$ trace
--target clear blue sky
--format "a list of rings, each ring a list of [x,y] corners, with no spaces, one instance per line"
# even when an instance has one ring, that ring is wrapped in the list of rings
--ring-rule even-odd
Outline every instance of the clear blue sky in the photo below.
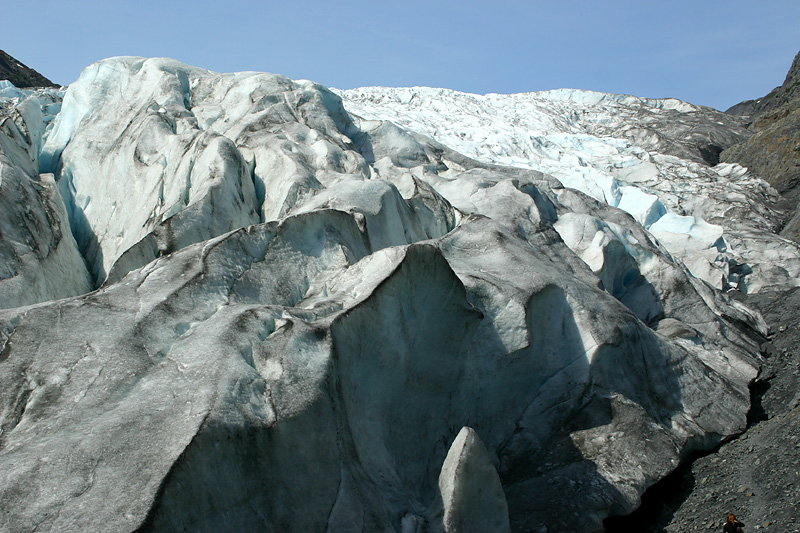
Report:
[[[76,80],[82,68],[101,58],[118,55],[165,56],[220,72],[252,70],[273,72],[341,88],[371,85],[400,86],[425,85],[479,93],[512,93],[568,87],[653,97],[673,97],[722,109],[742,100],[762,96],[782,82],[795,54],[800,50],[800,0],[675,0],[658,2],[645,0],[468,0],[452,1],[422,0],[281,0],[156,1],[150,0],[2,0],[0,48],[56,82],[66,84]]]

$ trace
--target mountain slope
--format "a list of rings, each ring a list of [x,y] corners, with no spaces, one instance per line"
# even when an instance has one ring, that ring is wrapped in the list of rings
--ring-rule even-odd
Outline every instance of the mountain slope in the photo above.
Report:
[[[2,50],[0,50],[0,80],[7,80],[16,87],[20,88],[43,87],[57,87],[58,85],[52,82],[36,71],[26,66]]]
[[[755,125],[755,129],[759,130],[764,128],[756,124],[760,116],[768,116],[796,98],[800,97],[800,52],[795,57],[782,85],[777,87],[766,96],[753,100],[748,100],[735,105],[728,109],[726,113],[747,118]]]
[[[749,129],[755,133],[750,139],[729,148],[721,155],[724,161],[735,162],[747,167],[773,185],[787,200],[787,208],[791,214],[791,219],[781,233],[797,242],[800,237],[800,217],[797,213],[797,206],[800,201],[800,127],[800,53],[798,53],[782,85],[766,96],[756,101],[751,105],[745,102],[728,110],[729,113],[738,114],[746,111],[750,122]]]

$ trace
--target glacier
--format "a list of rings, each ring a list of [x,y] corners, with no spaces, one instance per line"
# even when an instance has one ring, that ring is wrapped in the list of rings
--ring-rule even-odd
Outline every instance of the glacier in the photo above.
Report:
[[[780,213],[776,213],[777,192],[738,164],[718,164],[721,150],[750,136],[737,118],[709,109],[672,99],[656,100],[575,90],[561,90],[512,95],[472,95],[444,89],[378,87],[339,91],[348,110],[365,119],[385,120],[434,139],[451,148],[485,163],[537,170],[556,178],[566,187],[577,189],[597,200],[628,212],[677,256],[688,261],[691,272],[720,289],[735,288],[742,292],[757,292],[765,287],[796,286],[799,269],[792,251],[782,252],[786,243],[773,233],[782,225]],[[761,248],[762,239],[770,239],[769,248],[780,256],[780,270],[773,267],[772,257],[759,260],[750,250]],[[706,223],[723,227],[721,247],[705,242]],[[693,216],[701,221],[695,226],[680,222],[675,216]],[[694,253],[692,258],[687,258],[687,245]]]
[[[768,291],[798,285],[800,249],[775,233],[783,221],[775,189],[740,165],[718,162],[719,151],[748,137],[736,118],[679,101],[564,90],[514,95],[473,95],[431,88],[366,88],[342,91],[262,72],[220,74],[164,58],[115,57],[92,64],[66,90],[1,88],[0,116],[0,530],[219,531],[601,531],[603,518],[635,510],[642,493],[695,451],[709,449],[744,429],[767,324],[729,293]]]

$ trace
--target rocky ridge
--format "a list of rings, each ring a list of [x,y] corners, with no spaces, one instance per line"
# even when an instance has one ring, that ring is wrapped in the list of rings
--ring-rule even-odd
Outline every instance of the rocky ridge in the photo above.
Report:
[[[726,113],[746,118],[757,130],[763,129],[764,125],[769,123],[771,119],[761,119],[761,117],[769,117],[775,111],[800,96],[800,52],[795,57],[782,84],[765,96],[754,100],[746,100],[729,108]]]
[[[783,84],[766,96],[755,101],[745,102],[729,109],[728,113],[740,115],[745,114],[749,124],[748,129],[754,134],[747,141],[737,144],[725,150],[721,157],[723,161],[735,162],[747,167],[773,185],[786,198],[785,209],[791,213],[791,218],[783,229],[781,234],[796,241],[800,238],[800,217],[797,213],[797,207],[800,200],[800,112],[800,53],[795,58]]]
[[[2,50],[0,50],[0,81],[5,80],[14,86],[18,88],[53,87],[59,87],[54,83],[36,71],[23,64]]]

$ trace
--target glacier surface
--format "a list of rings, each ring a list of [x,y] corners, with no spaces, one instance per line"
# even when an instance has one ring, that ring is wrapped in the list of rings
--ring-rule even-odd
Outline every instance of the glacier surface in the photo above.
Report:
[[[745,428],[750,383],[758,373],[762,318],[723,292],[768,290],[797,284],[800,251],[773,232],[782,221],[775,190],[740,166],[715,162],[715,153],[747,136],[734,118],[682,102],[574,91],[482,96],[428,88],[335,90],[266,73],[219,74],[163,58],[118,57],[91,64],[66,91],[1,89],[0,106],[0,502],[2,531],[168,530],[357,531],[597,531],[605,517],[634,510],[643,491],[672,470],[694,450],[707,449]]]
[[[670,252],[685,260],[693,274],[718,288],[746,292],[797,285],[800,268],[795,253],[775,232],[784,222],[776,211],[777,193],[769,185],[737,164],[718,164],[721,150],[742,140],[749,135],[738,119],[713,110],[672,99],[658,100],[574,90],[562,90],[510,95],[474,95],[444,89],[371,87],[337,92],[343,98],[347,110],[363,118],[389,121],[412,131],[433,137],[442,144],[482,162],[538,170],[558,179],[566,187],[574,188],[602,202],[624,210],[655,235]],[[707,242],[708,225],[720,226],[722,241]],[[751,251],[762,248],[766,238],[771,254],[759,257]],[[680,223],[676,217],[695,217],[695,224]]]

